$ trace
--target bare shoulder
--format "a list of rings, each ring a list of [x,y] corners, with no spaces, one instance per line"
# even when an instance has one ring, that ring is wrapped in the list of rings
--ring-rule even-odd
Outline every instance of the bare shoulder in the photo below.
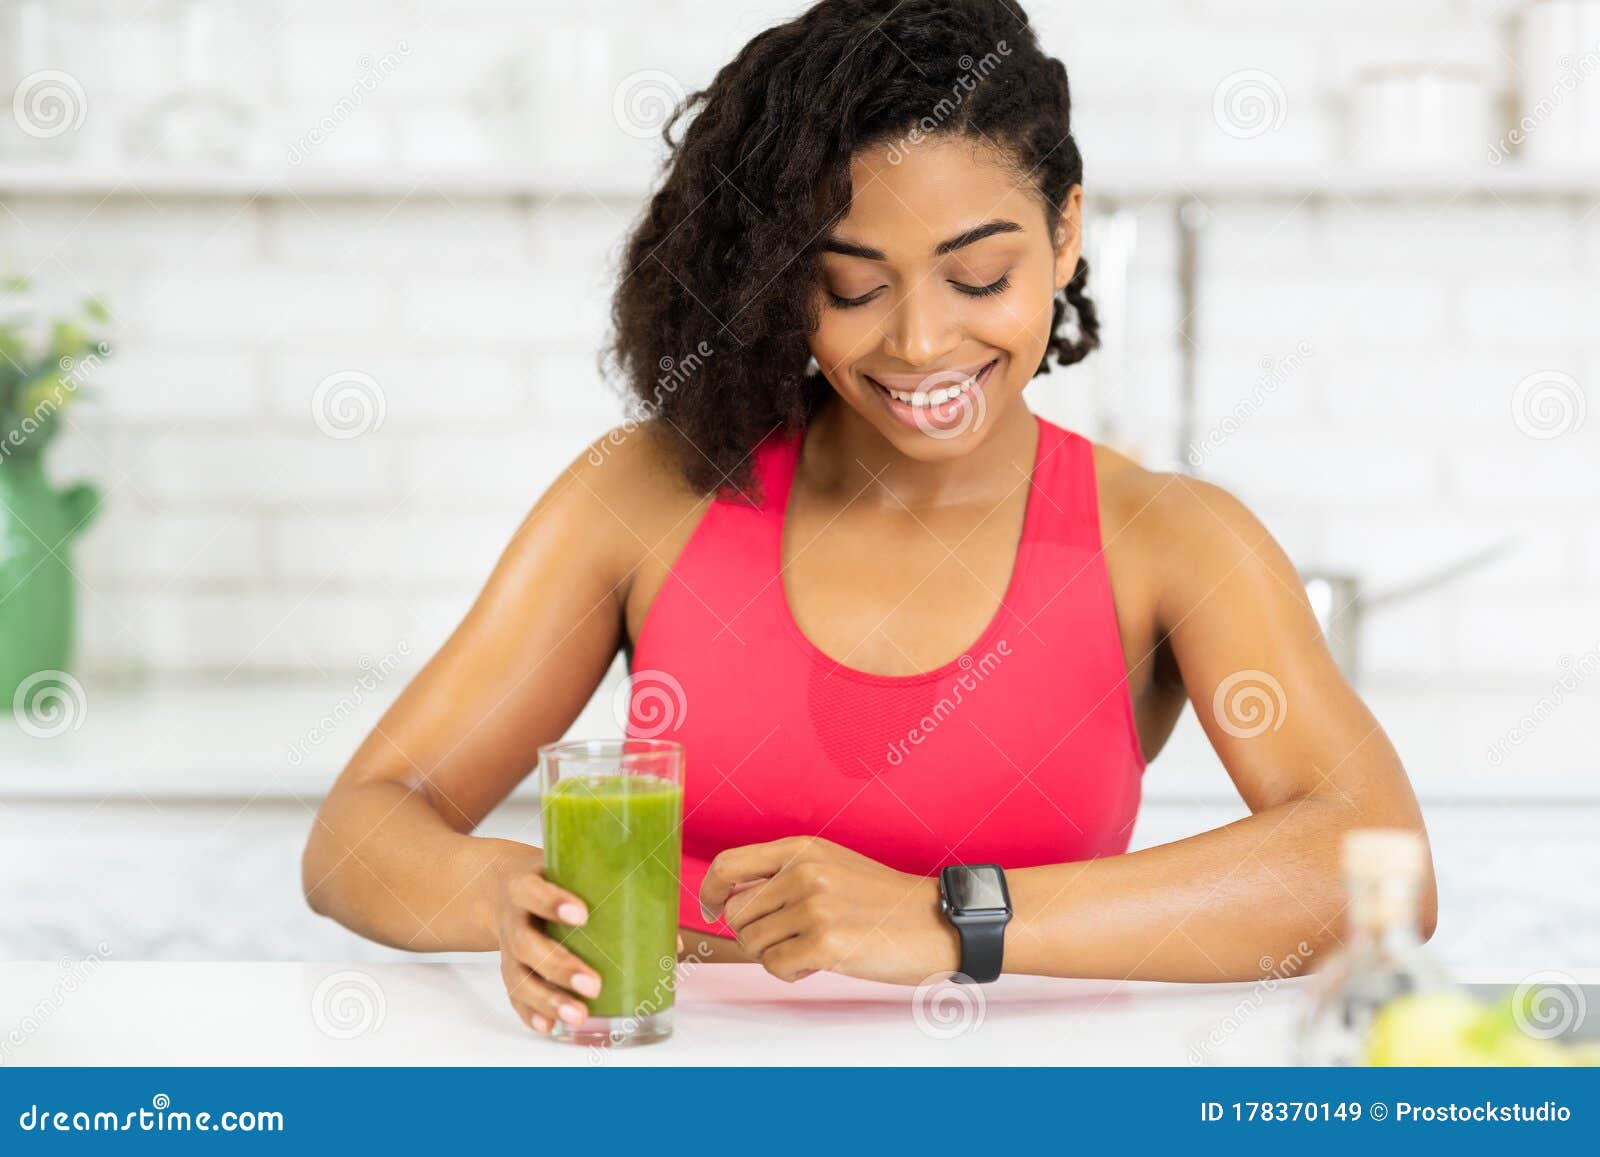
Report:
[[[684,475],[681,440],[658,423],[650,422],[615,429],[592,444],[577,482],[591,489],[596,506],[591,516],[604,521],[614,534],[615,586],[629,639],[636,638],[674,563],[688,543],[714,497],[692,489]]]
[[[1104,534],[1107,538],[1118,533],[1147,536],[1192,550],[1218,538],[1236,536],[1253,545],[1267,535],[1264,527],[1243,502],[1219,485],[1181,473],[1150,470],[1114,449],[1095,443],[1093,447]]]
[[[682,451],[676,437],[657,422],[628,422],[599,436],[568,466],[559,483],[583,494],[589,516],[612,522],[629,538],[644,538],[654,547],[654,538],[711,500],[693,490],[683,475]]]
[[[1103,514],[1111,517],[1107,532],[1122,529],[1137,532],[1143,528],[1168,536],[1209,538],[1209,532],[1230,530],[1254,538],[1265,532],[1259,521],[1239,499],[1219,485],[1181,473],[1150,470],[1120,452],[1096,443],[1093,452]]]
[[[1118,544],[1129,564],[1155,577],[1150,596],[1180,613],[1222,582],[1289,584],[1297,588],[1294,568],[1264,525],[1241,500],[1219,485],[1179,473],[1150,470],[1115,450],[1096,444],[1094,450],[1102,524],[1102,539],[1111,558]]]
[[[683,474],[680,446],[670,432],[656,422],[627,423],[609,431],[592,442],[569,469],[575,481],[597,498],[623,513],[647,518],[659,509],[681,513],[692,509],[704,499],[690,488]]]
[[[630,423],[604,433],[584,448],[539,497],[515,535],[512,553],[539,554],[559,548],[570,562],[583,562],[595,578],[610,587],[621,587],[652,556],[669,549],[678,527],[699,521],[693,514],[709,500],[693,492],[683,476],[674,439],[650,422]]]

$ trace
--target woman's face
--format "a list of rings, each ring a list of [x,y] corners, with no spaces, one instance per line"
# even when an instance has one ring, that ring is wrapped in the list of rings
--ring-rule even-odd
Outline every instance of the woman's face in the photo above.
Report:
[[[1075,187],[1053,237],[1042,200],[983,144],[959,137],[930,139],[891,162],[886,150],[864,149],[851,161],[852,201],[849,213],[822,241],[819,326],[810,338],[811,353],[840,397],[905,455],[920,460],[942,460],[965,454],[986,436],[1031,380],[1048,347],[1054,295],[1070,280],[1079,255],[1081,190]]]

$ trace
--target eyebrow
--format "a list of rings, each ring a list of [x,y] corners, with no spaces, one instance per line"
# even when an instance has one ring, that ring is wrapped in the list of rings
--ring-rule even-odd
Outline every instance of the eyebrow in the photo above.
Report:
[[[976,226],[938,244],[933,249],[934,256],[943,256],[996,234],[1023,232],[1022,226],[1014,221],[1003,219],[995,219]],[[886,254],[881,250],[852,242],[830,235],[821,241],[820,250],[880,262],[886,260]]]

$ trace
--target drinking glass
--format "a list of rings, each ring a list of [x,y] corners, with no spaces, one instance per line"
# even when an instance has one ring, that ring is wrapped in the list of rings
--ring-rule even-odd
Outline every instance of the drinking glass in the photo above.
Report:
[[[546,932],[596,971],[602,982],[599,996],[587,999],[590,1016],[578,1027],[557,1020],[551,1037],[572,1043],[618,1047],[664,1040],[672,1031],[675,988],[684,755],[682,745],[660,739],[580,740],[540,748],[539,781],[546,878],[583,899],[590,915],[581,927],[549,921]]]

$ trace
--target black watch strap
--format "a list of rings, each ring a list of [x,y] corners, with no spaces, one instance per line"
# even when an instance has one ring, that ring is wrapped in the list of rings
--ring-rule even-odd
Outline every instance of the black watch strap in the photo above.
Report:
[[[986,983],[994,981],[1001,975],[1006,921],[1002,920],[957,924],[961,945],[961,971],[952,978],[957,982]]]

